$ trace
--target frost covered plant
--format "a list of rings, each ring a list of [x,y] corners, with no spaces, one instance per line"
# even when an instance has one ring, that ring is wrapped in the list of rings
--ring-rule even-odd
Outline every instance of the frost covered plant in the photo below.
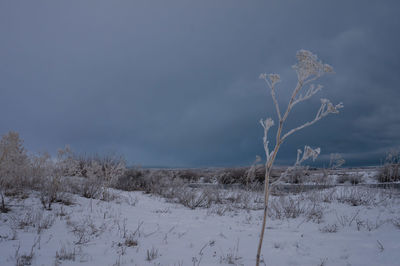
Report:
[[[345,161],[339,153],[332,153],[330,156],[330,163],[329,165],[331,169],[336,169],[340,168],[344,163],[345,165]]]
[[[27,170],[29,166],[29,162],[27,154],[25,149],[23,146],[23,142],[20,138],[17,132],[10,131],[0,139],[0,198],[1,202],[0,207],[0,212],[7,212],[8,210],[5,203],[5,194],[7,190],[14,188],[22,187],[25,180],[27,174]]]
[[[298,81],[293,91],[285,112],[281,113],[280,107],[276,95],[276,84],[280,82],[280,76],[277,74],[261,74],[260,79],[264,80],[269,88],[276,111],[278,120],[278,127],[275,140],[275,145],[271,151],[269,145],[268,133],[271,127],[275,125],[274,119],[270,118],[259,120],[264,130],[264,135],[263,139],[264,149],[266,154],[264,192],[264,209],[263,220],[256,258],[256,266],[260,265],[260,259],[263,240],[266,224],[270,187],[269,183],[273,164],[276,158],[277,153],[281,145],[289,136],[298,131],[315,123],[330,114],[337,114],[344,105],[341,103],[334,105],[327,99],[321,99],[321,104],[314,118],[311,120],[284,133],[283,128],[285,122],[293,107],[297,104],[311,98],[314,95],[323,87],[312,83],[326,73],[333,73],[333,68],[327,64],[323,64],[317,57],[317,56],[306,50],[299,50],[296,55],[298,61],[293,67],[297,74]],[[320,154],[320,148],[313,149],[306,145],[304,151],[298,151],[295,167],[299,165],[305,160],[311,158],[315,159]],[[279,181],[279,179],[270,185],[272,186]]]
[[[400,151],[393,150],[388,153],[387,154],[385,159],[384,164],[381,168],[378,175],[378,181],[381,182],[393,182],[400,181]]]
[[[300,149],[297,150],[297,158],[295,164],[292,166],[287,168],[285,172],[281,174],[280,178],[277,180],[273,182],[273,184],[277,184],[279,182],[284,178],[289,179],[291,184],[292,183],[300,183],[302,182],[301,178],[303,174],[304,169],[308,169],[306,168],[302,168],[301,165],[305,160],[311,159],[314,161],[316,160],[320,153],[320,148],[317,148],[313,149],[309,146],[306,145],[304,148],[304,152]]]

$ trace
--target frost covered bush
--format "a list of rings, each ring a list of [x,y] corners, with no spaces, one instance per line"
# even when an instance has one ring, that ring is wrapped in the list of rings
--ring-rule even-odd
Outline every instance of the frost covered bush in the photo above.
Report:
[[[50,155],[46,153],[41,154],[33,155],[30,156],[30,165],[29,176],[30,188],[37,190],[40,194],[40,199],[43,206],[46,210],[51,210],[51,204],[57,201],[62,201],[62,195],[66,189],[61,180],[61,174],[60,170],[57,166],[51,159]]]
[[[78,155],[72,152],[69,146],[66,146],[65,148],[58,151],[58,164],[64,176],[71,176],[88,177],[86,178],[95,177],[105,181],[109,184],[117,180],[121,176],[125,173],[126,169],[126,164],[125,159],[121,156],[110,154],[102,156],[98,155],[91,156],[85,155]]]
[[[218,172],[217,179],[218,183],[223,184],[233,184],[237,183],[244,184],[246,183],[247,172],[246,168],[240,167],[242,168],[229,168],[225,169],[219,173]]]
[[[50,155],[47,153],[40,153],[38,154],[34,154],[29,157],[30,161],[29,177],[30,187],[34,189],[41,189],[43,185],[43,183],[46,183],[48,177],[53,176],[56,170],[56,166],[55,164],[51,159]]]
[[[259,161],[256,161],[251,167],[229,168],[224,169],[218,172],[216,175],[217,182],[220,184],[239,184],[248,185],[252,183],[263,183],[265,175],[265,167],[262,165],[255,164]],[[273,176],[277,176],[279,171],[274,171]]]
[[[291,197],[283,197],[283,196],[276,199],[273,199],[270,204],[269,209],[270,207],[269,217],[277,219],[290,218],[296,218],[305,213],[305,208],[304,204],[298,201],[298,200]]]
[[[0,212],[6,212],[8,209],[5,203],[5,199],[6,193],[12,190],[17,190],[23,188],[25,184],[26,180],[27,173],[29,168],[29,159],[26,152],[25,148],[23,146],[23,142],[20,138],[17,132],[10,131],[10,132],[3,136],[0,141],[0,195],[1,199]]]
[[[106,193],[106,189],[105,184],[103,180],[95,177],[86,177],[88,178],[80,177],[63,177],[62,180],[66,191],[73,194],[77,194],[83,197],[87,198],[98,199],[102,199],[103,194]]]
[[[89,216],[84,217],[77,221],[68,220],[67,222],[67,226],[71,229],[71,232],[75,235],[76,239],[74,243],[75,245],[79,245],[88,243],[90,240],[99,236],[104,232],[104,226],[97,226],[94,221],[92,216],[87,215]]]
[[[190,169],[182,169],[184,170],[180,170],[174,171],[174,177],[176,178],[180,178],[184,180],[191,181],[197,181],[200,179],[200,175],[198,171]]]
[[[393,182],[400,181],[400,152],[398,151],[390,151],[386,156],[384,165],[381,168],[378,175],[378,181],[381,182]]]
[[[301,50],[296,53],[297,62],[293,67],[297,75],[297,83],[291,94],[286,110],[282,113],[276,95],[276,86],[280,81],[280,76],[277,74],[261,74],[260,79],[264,80],[269,88],[272,98],[278,119],[277,128],[275,139],[275,143],[272,150],[270,150],[270,142],[268,136],[269,130],[276,124],[272,118],[262,119],[260,122],[264,130],[264,134],[263,141],[266,158],[265,169],[266,167],[264,187],[265,194],[264,199],[264,213],[260,237],[257,251],[256,264],[258,266],[260,262],[261,251],[265,229],[268,206],[268,201],[270,189],[270,183],[271,171],[278,152],[281,145],[290,135],[302,129],[312,125],[320,120],[330,114],[337,114],[343,106],[342,103],[334,105],[327,99],[321,99],[321,104],[314,118],[309,121],[290,130],[284,133],[283,129],[288,116],[295,105],[309,99],[319,91],[321,90],[322,86],[313,84],[314,80],[315,81],[326,73],[333,73],[332,67],[320,61],[317,56],[306,50]],[[298,150],[297,158],[295,166],[299,166],[303,161],[309,158],[315,159],[320,152],[319,148],[315,149],[305,146],[304,151]],[[271,184],[280,182],[280,178]]]
[[[150,171],[149,170],[145,170],[138,168],[132,168],[127,170],[126,170],[124,174],[117,178],[116,182],[114,183],[114,187],[121,190],[129,191],[133,191],[138,190],[147,191],[151,182],[150,181],[149,175]]]
[[[59,179],[55,177],[50,177],[42,183],[43,185],[40,192],[40,199],[42,204],[45,209],[50,210],[51,210],[51,206],[59,197],[59,195],[58,195],[61,191],[61,184]]]
[[[212,200],[208,194],[207,191],[198,191],[194,189],[187,188],[185,189],[180,189],[178,194],[177,192],[176,194],[177,202],[191,209],[194,209],[202,207],[210,207],[212,203]]]
[[[355,187],[351,187],[349,188],[344,188],[338,192],[336,194],[336,200],[341,203],[345,203],[350,205],[353,206],[368,206],[374,203],[375,203],[375,199],[376,193],[371,189],[366,189]]]
[[[124,174],[126,171],[125,161],[123,157],[109,154],[104,156],[96,155],[92,156],[82,155],[76,155],[67,145],[64,149],[58,150],[57,168],[60,172],[62,176],[74,176],[79,178],[74,181],[69,183],[70,186],[69,191],[80,195],[87,198],[100,198],[104,199],[107,198],[107,188],[113,186],[115,187],[119,180]]]

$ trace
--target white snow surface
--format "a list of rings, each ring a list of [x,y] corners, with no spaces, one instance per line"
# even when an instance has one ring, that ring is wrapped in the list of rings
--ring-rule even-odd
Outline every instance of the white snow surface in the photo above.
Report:
[[[255,265],[256,251],[262,218],[262,209],[253,209],[229,208],[224,212],[226,206],[215,205],[210,208],[198,208],[193,210],[176,203],[170,203],[160,197],[139,192],[131,192],[112,190],[117,199],[106,202],[72,195],[75,204],[68,206],[55,203],[51,211],[43,210],[37,193],[31,192],[27,199],[10,199],[11,212],[0,214],[0,266],[15,265],[23,259],[23,255],[33,254],[32,265],[196,265]],[[358,206],[354,206],[334,200],[320,203],[323,211],[323,218],[311,221],[304,215],[294,218],[268,218],[262,253],[263,265],[400,265],[400,200],[398,191],[367,189],[365,193],[374,193],[374,203]],[[339,187],[310,193],[317,195],[341,194],[347,188]],[[291,197],[296,200],[301,201],[302,194]]]

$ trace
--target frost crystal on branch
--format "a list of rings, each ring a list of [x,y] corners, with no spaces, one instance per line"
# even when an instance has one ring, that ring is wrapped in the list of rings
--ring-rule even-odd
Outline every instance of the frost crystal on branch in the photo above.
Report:
[[[259,78],[266,81],[270,88],[273,88],[276,84],[276,83],[280,82],[280,76],[281,75],[272,73],[270,74],[263,73],[261,74],[260,74]]]
[[[340,103],[336,105],[333,105],[328,99],[322,98],[321,101],[321,106],[318,112],[316,117],[317,117],[321,118],[331,113],[334,114],[335,114],[339,113],[339,109],[340,109],[344,107],[343,103]]]
[[[315,161],[319,155],[321,150],[320,149],[319,147],[314,149],[313,149],[309,146],[306,145],[304,148],[304,153],[302,150],[298,149],[297,154],[297,159],[295,165],[296,166],[298,166],[303,162],[309,159],[310,158],[312,158],[313,161]],[[300,155],[303,154],[302,158],[300,160]]]
[[[336,169],[341,167],[345,162],[345,161],[339,153],[332,153],[330,156],[330,162],[329,166],[333,169]]]
[[[274,125],[274,121],[270,118],[268,118],[264,120],[262,119],[261,118],[260,123],[264,129],[264,136],[263,138],[264,148],[267,158],[268,161],[270,157],[269,147],[268,134],[269,129]]]
[[[333,68],[329,65],[327,64],[323,64],[320,60],[319,61],[317,56],[306,50],[301,50],[297,52],[296,56],[299,62],[292,67],[296,70],[299,80],[300,81],[305,81],[309,78],[317,78],[321,76],[325,73],[331,73],[333,72]]]

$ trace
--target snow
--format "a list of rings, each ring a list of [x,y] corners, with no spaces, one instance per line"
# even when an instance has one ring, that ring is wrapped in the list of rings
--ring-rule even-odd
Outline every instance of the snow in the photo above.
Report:
[[[11,212],[0,214],[0,265],[16,265],[16,258],[33,253],[32,265],[208,265],[254,265],[256,250],[263,212],[254,204],[253,208],[243,209],[232,206],[215,205],[210,208],[198,208],[193,210],[150,194],[112,190],[116,198],[109,202],[73,196],[75,204],[67,206],[55,203],[51,211],[43,210],[37,194],[31,191],[26,199],[11,199]],[[353,206],[343,200],[329,199],[328,195],[333,194],[342,199],[351,194],[354,188],[340,187],[294,195],[290,198],[306,204],[300,206],[306,207],[310,198],[316,198],[323,213],[322,219],[309,220],[306,214],[293,218],[278,218],[271,213],[272,217],[268,218],[262,253],[265,265],[399,265],[400,257],[400,229],[396,219],[400,218],[399,192],[366,188],[358,188],[354,191],[361,193],[366,200],[365,204]],[[29,216],[33,222],[23,228],[22,221],[28,221]],[[39,232],[38,228],[45,227],[46,220],[49,226]],[[275,196],[270,200],[279,202],[279,197]],[[228,191],[227,193],[241,193],[241,191]],[[146,259],[154,255],[150,262]]]

